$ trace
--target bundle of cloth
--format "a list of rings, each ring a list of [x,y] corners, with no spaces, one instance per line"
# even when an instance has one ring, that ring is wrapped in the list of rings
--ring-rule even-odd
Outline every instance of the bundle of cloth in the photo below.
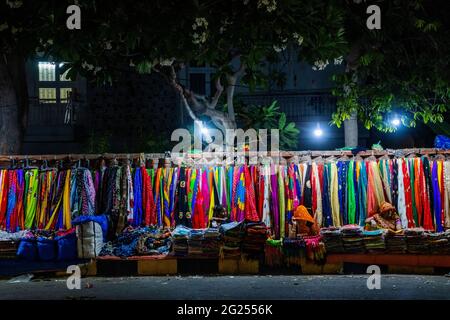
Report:
[[[141,255],[164,255],[170,253],[171,244],[170,233],[166,230],[153,227],[140,227],[134,228],[131,225],[123,230],[123,232],[114,240],[106,243],[103,247],[100,253],[100,256],[110,256],[127,257]]]
[[[202,245],[205,229],[193,229],[189,231],[188,242],[188,255],[191,256],[202,255],[203,251],[202,249]]]
[[[428,248],[430,253],[433,254],[448,254],[450,253],[449,249],[450,237],[449,238],[450,232],[446,233],[435,233],[431,232],[426,234],[426,239]]]
[[[363,234],[363,228],[357,225],[352,224],[346,225],[341,228],[344,251],[347,253],[363,253],[365,250]]]
[[[222,236],[223,241],[222,250],[222,255],[225,257],[240,256],[241,252],[241,247],[242,241],[245,235],[244,221],[240,222],[235,221],[230,223],[222,224],[219,230]]]
[[[406,236],[402,233],[399,233],[388,231],[387,231],[385,235],[385,239],[386,251],[389,253],[405,253],[407,250]]]
[[[297,238],[284,238],[283,241],[282,249],[286,265],[289,266],[297,266],[301,265],[302,260],[305,255],[306,243],[302,236]]]
[[[216,257],[219,255],[221,242],[220,233],[218,228],[209,228],[205,230],[203,238],[202,249],[202,253],[204,256],[211,257]]]
[[[367,252],[374,253],[384,252],[386,248],[385,242],[384,239],[384,235],[385,231],[380,229],[378,230],[369,231],[365,230],[363,231],[364,241],[365,248]]]
[[[283,266],[283,259],[284,257],[282,249],[283,249],[283,240],[278,239],[278,240],[270,238],[269,237],[266,241],[265,249],[264,254],[265,261],[265,265],[271,267],[279,267]]]
[[[341,229],[338,227],[330,227],[326,228],[322,228],[320,231],[320,235],[321,235],[326,248],[327,253],[343,253],[344,251],[344,247],[343,245]]]
[[[261,256],[264,252],[264,248],[268,235],[268,230],[266,226],[263,222],[248,222],[244,224],[245,228],[244,238],[242,244],[242,252],[253,257],[257,256]]]
[[[407,251],[410,253],[419,254],[423,254],[428,253],[428,245],[426,239],[425,230],[422,228],[408,228],[410,229],[405,229],[404,233],[406,238],[407,247]]]
[[[173,254],[177,256],[184,256],[188,255],[188,241],[191,230],[191,229],[182,225],[178,225],[172,232]]]
[[[306,255],[309,260],[312,260],[318,263],[323,263],[325,260],[326,251],[325,248],[325,244],[320,240],[322,240],[320,235],[317,235],[313,236],[304,236],[304,239],[306,247]]]

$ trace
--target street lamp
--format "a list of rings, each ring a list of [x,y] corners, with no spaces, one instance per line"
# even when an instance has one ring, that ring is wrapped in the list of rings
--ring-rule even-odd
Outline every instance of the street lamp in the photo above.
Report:
[[[323,135],[323,131],[320,127],[319,123],[317,123],[317,126],[315,130],[313,131],[314,135],[314,136],[319,137],[321,137]]]
[[[395,125],[393,126],[398,127],[400,125],[401,121],[396,115],[391,121],[392,125]]]

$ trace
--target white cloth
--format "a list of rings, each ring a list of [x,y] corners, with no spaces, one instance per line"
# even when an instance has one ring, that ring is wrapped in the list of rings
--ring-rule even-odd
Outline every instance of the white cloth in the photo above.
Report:
[[[402,163],[403,159],[399,159],[397,160],[398,168],[398,213],[400,217],[401,223],[403,228],[408,228],[408,220],[406,212],[406,206],[405,191],[403,177]]]

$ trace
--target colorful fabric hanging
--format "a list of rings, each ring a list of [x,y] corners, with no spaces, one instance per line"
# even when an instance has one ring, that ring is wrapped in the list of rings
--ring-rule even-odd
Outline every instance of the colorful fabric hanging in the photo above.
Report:
[[[39,178],[38,169],[32,169],[25,172],[25,199],[24,203],[25,219],[25,223],[24,227],[27,229],[33,229],[35,226],[36,210],[37,212]]]

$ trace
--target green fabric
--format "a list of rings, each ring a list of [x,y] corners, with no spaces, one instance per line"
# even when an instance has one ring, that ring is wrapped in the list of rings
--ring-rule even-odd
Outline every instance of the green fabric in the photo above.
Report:
[[[39,177],[38,176],[38,169],[33,169],[25,172],[25,203],[24,207],[25,211],[25,229],[32,229],[34,224],[36,214],[37,206],[37,197]]]
[[[349,164],[349,168],[347,172],[347,181],[348,203],[348,220],[349,224],[355,224],[356,218],[356,206],[355,193],[354,176],[353,178],[354,172],[354,167],[355,163],[353,159]]]

